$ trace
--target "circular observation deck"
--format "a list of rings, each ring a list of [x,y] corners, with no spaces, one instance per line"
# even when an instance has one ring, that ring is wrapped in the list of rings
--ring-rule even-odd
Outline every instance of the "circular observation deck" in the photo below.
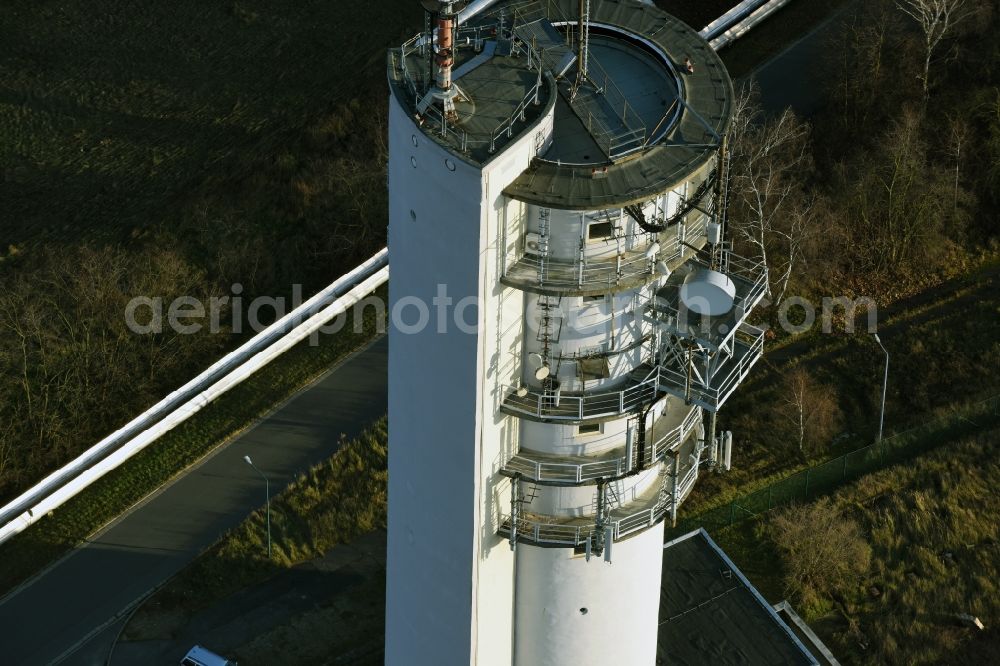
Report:
[[[554,137],[551,144],[504,192],[510,197],[533,205],[568,210],[592,211],[642,203],[679,185],[712,163],[730,126],[734,94],[731,80],[718,54],[689,26],[658,9],[632,0],[592,0],[590,7],[590,43],[585,76],[581,78],[578,58],[563,72],[552,71],[556,86]],[[549,0],[532,4],[543,9],[546,21],[562,35],[565,43],[573,44],[577,0]],[[533,13],[526,11],[518,28],[519,9],[508,9],[514,20],[514,33],[531,41]],[[695,70],[689,74],[684,64],[689,57]]]

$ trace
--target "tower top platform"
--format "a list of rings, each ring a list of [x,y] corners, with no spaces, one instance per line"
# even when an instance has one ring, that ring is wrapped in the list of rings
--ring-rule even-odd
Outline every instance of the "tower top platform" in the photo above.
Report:
[[[716,52],[689,26],[656,8],[631,0],[589,0],[586,39],[580,41],[579,0],[545,0],[534,2],[503,0],[454,30],[454,108],[447,113],[433,104],[435,51],[440,52],[434,31],[423,32],[389,54],[389,76],[393,96],[408,109],[426,134],[463,160],[482,167],[552,112],[555,124],[550,142],[542,146],[530,167],[505,190],[509,197],[532,204],[570,210],[595,210],[640,203],[675,187],[714,158],[729,127],[733,101],[732,82]]]

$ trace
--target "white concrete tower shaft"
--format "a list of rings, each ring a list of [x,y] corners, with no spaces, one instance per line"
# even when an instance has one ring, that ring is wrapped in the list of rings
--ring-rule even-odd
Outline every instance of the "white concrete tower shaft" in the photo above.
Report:
[[[759,277],[713,235],[724,214],[725,160],[719,160],[729,120],[733,88],[720,61],[695,32],[665,14],[631,0],[553,0],[537,3],[499,1],[441,39],[434,27],[389,53],[389,249],[390,253],[389,512],[386,631],[387,665],[550,666],[615,663],[650,666],[656,662],[663,530],[698,477],[706,445],[702,415],[718,409],[760,355],[744,318],[756,302]],[[680,292],[701,293],[703,272],[734,296],[691,325]],[[452,109],[431,103],[444,82],[461,89]],[[701,60],[695,74],[681,75],[677,65],[691,55]],[[442,81],[441,47],[449,45],[448,82]],[[586,71],[580,72],[581,43],[588,55]],[[589,34],[573,34],[584,23]]]

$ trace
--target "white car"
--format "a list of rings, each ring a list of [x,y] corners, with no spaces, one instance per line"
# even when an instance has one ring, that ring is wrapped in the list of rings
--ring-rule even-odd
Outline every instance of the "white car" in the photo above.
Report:
[[[229,660],[214,653],[203,647],[196,645],[189,651],[181,662],[181,666],[237,666],[237,662]]]

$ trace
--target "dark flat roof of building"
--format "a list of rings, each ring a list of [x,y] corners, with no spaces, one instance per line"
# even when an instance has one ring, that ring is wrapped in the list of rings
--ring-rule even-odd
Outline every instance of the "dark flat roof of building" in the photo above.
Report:
[[[658,651],[665,663],[687,666],[770,665],[815,665],[819,663],[789,627],[704,530],[700,529],[665,544]]]

